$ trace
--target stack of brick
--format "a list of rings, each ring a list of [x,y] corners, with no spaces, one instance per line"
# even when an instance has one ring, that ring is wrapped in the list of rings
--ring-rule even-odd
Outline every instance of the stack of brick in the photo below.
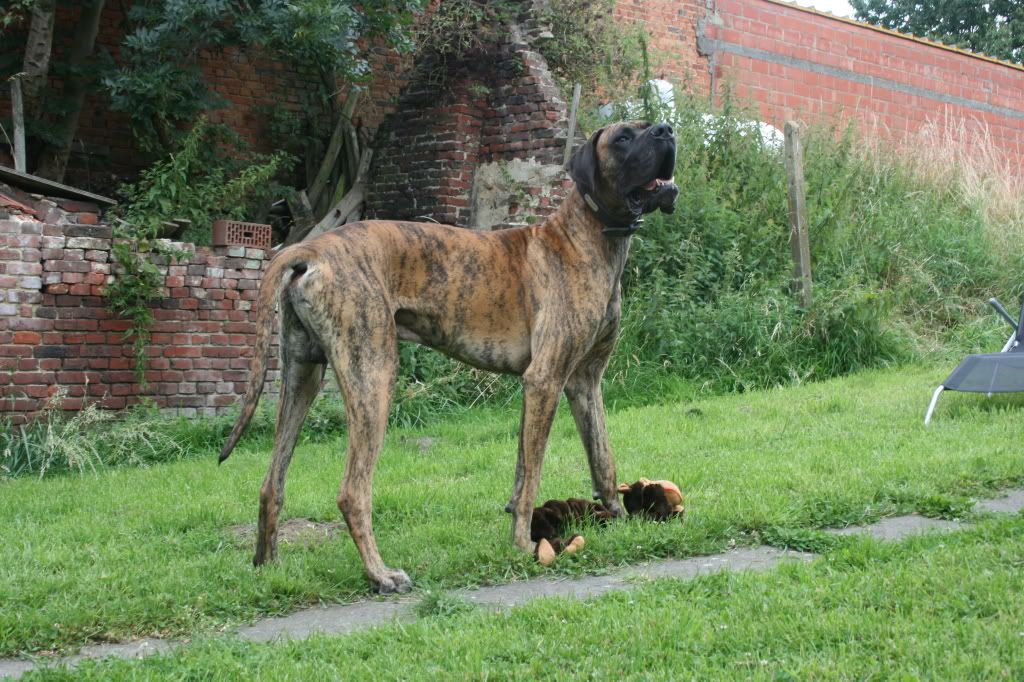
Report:
[[[168,413],[188,416],[217,414],[229,408],[244,391],[255,334],[253,303],[267,255],[263,250],[242,247],[212,248],[178,244],[193,254],[160,268],[166,278],[159,298],[151,302],[155,319],[145,367],[145,387],[136,380],[132,339],[124,337],[130,325],[105,309],[104,287],[112,278],[112,228],[99,222],[97,206],[68,200],[40,200],[36,207],[39,220],[25,214],[0,221],[0,404],[0,415],[17,423],[27,420],[60,392],[64,410],[80,409],[87,401],[95,401],[105,408],[120,409],[148,398]],[[277,379],[276,365],[272,363],[269,382]]]

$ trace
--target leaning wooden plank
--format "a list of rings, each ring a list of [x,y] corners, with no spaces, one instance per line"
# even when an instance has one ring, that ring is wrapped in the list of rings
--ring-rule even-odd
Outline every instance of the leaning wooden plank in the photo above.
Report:
[[[13,186],[48,196],[60,197],[92,202],[102,206],[112,206],[117,204],[116,200],[72,187],[61,183],[6,167],[0,165],[0,178]]]
[[[283,247],[302,241],[306,236],[316,225],[311,205],[305,191],[290,192],[286,200],[293,218],[293,226],[283,242]]]
[[[320,201],[321,196],[329,180],[330,176],[345,143],[347,130],[351,128],[351,116],[359,96],[359,91],[350,91],[343,109],[332,133],[329,144],[316,176],[307,193],[312,206],[316,206]]]
[[[11,78],[12,119],[14,132],[14,159],[16,170],[22,172],[27,172],[26,159],[25,134],[24,112],[21,81],[21,73]]]
[[[311,239],[344,223],[347,218],[363,203],[365,197],[366,177],[373,154],[373,149],[367,147],[360,160],[359,169],[353,186],[345,195],[309,233],[303,241]]]

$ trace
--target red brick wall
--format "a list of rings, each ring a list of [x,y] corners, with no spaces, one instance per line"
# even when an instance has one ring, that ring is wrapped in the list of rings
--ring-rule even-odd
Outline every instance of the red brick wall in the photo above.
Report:
[[[772,0],[705,0],[649,0],[620,0],[616,12],[625,18],[641,21],[651,35],[652,50],[671,78],[696,85],[695,92],[720,96],[728,86],[740,97],[756,103],[761,119],[779,127],[788,119],[816,120],[831,118],[853,118],[871,126],[879,125],[897,140],[929,120],[956,125],[963,121],[979,121],[1010,158],[1024,162],[1024,68],[997,62],[935,44]]]
[[[95,206],[59,200],[66,211],[48,200],[39,203],[39,221],[23,215],[0,221],[0,399],[0,415],[22,423],[62,387],[66,392],[64,409],[79,409],[87,399],[97,401],[105,408],[120,409],[147,397],[170,412],[184,415],[215,414],[233,404],[244,391],[254,339],[253,303],[266,258],[263,250],[248,248],[195,248],[192,257],[162,267],[166,283],[159,299],[152,302],[155,320],[148,352],[145,389],[136,381],[132,345],[123,338],[129,323],[112,316],[104,307],[103,289],[111,274],[111,227],[98,223]],[[268,378],[276,380],[276,370]]]
[[[697,50],[697,36],[699,28],[713,0],[617,0],[614,13],[622,27],[641,25],[647,36],[649,53],[656,76],[666,76],[695,93],[706,93],[710,91],[710,76],[707,61]]]

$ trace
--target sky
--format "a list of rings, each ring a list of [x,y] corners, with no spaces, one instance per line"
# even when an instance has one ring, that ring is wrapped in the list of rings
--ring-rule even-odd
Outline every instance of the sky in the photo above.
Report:
[[[839,16],[853,18],[854,12],[846,0],[793,0],[797,4],[803,6],[810,7]]]

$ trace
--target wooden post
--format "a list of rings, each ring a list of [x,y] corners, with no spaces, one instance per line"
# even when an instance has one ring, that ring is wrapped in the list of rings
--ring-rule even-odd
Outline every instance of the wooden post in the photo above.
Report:
[[[581,92],[581,84],[575,83],[573,91],[573,95],[569,115],[568,131],[563,161],[563,167],[567,166],[573,150],[577,113]]]
[[[304,190],[293,191],[285,198],[293,219],[293,226],[284,240],[283,247],[302,241],[316,224],[311,204]]]
[[[784,128],[785,144],[785,163],[788,183],[790,231],[790,244],[794,267],[791,289],[794,294],[799,296],[800,303],[806,309],[810,308],[812,301],[812,283],[807,224],[802,148],[799,133],[799,127],[795,122],[787,121]]]
[[[14,131],[13,152],[16,171],[27,173],[26,162],[24,112],[20,74],[11,79],[11,92],[13,127]]]

